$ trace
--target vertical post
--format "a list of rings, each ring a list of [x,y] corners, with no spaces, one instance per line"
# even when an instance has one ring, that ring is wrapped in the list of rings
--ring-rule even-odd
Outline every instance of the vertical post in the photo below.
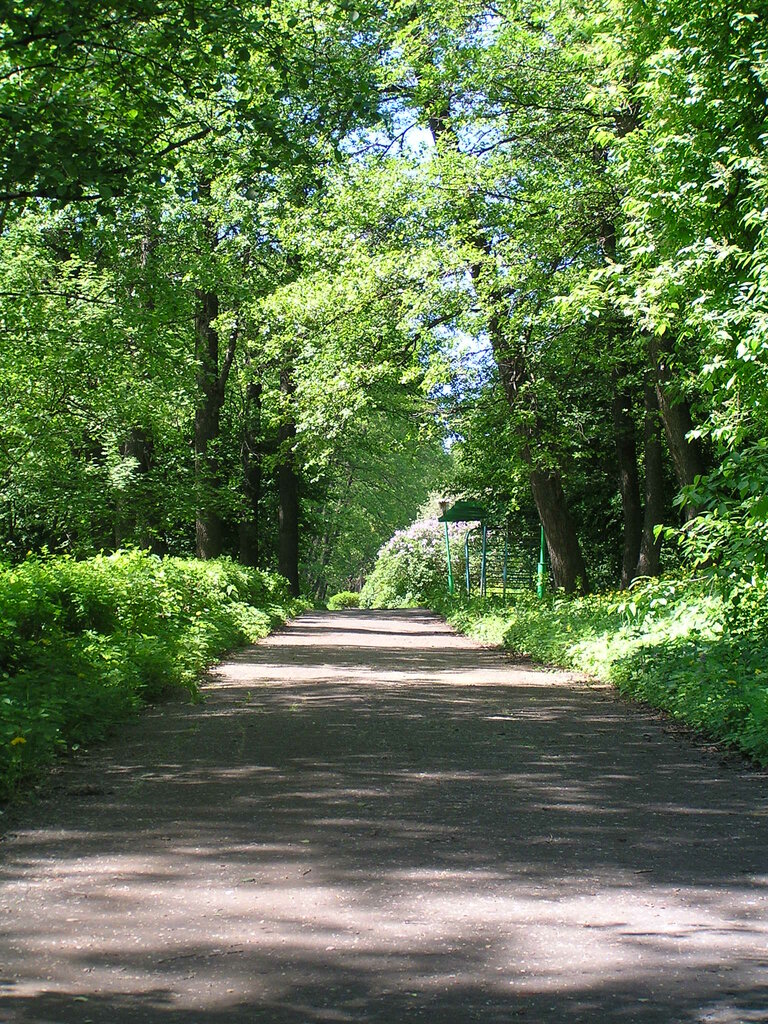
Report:
[[[465,535],[465,568],[466,590],[467,596],[470,597],[471,587],[470,560],[469,543],[469,535],[470,531],[468,530]]]
[[[449,538],[449,530],[448,523],[447,520],[444,524],[445,530],[445,538],[447,562],[448,582],[448,591],[451,596],[454,594],[454,582],[453,578],[451,556]]]
[[[537,571],[537,595],[539,599],[543,599],[545,590],[546,566],[545,561],[546,555],[544,525],[541,526],[540,549],[540,556]]]
[[[508,566],[508,530],[505,526],[504,543],[504,548],[502,574],[502,600],[505,604],[506,596],[507,572]]]
[[[487,526],[482,523],[482,545],[481,568],[481,595],[484,599],[487,595],[486,578],[487,541]]]

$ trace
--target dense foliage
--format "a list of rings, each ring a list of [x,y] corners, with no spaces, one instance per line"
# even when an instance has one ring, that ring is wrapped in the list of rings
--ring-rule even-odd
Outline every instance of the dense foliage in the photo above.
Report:
[[[197,696],[200,672],[228,648],[259,639],[299,606],[289,598],[286,580],[224,560],[206,562],[150,556],[135,550],[79,562],[67,557],[29,558],[17,566],[0,570],[0,799],[9,797],[22,779],[60,754],[101,737],[144,702],[157,699],[177,687]]]
[[[765,387],[766,36],[761,12],[723,0],[710,9],[686,0],[651,7],[628,0],[591,0],[577,9],[559,0],[504,0],[500,5],[390,2],[259,5],[46,2],[33,10],[13,3],[0,21],[0,113],[10,127],[0,154],[0,323],[3,328],[0,529],[11,559],[44,548],[86,556],[127,542],[207,558],[226,552],[251,565],[278,565],[293,585],[316,595],[359,584],[383,540],[411,521],[431,486],[488,499],[499,515],[534,511],[545,528],[555,583],[570,592],[656,574],[661,567],[659,526],[683,527],[681,557],[747,573],[764,565]],[[439,439],[452,437],[450,469]]]
[[[297,592],[301,585],[320,596],[355,579],[389,533],[412,517],[445,462],[422,387],[425,369],[408,311],[428,301],[420,272],[400,272],[397,253],[381,253],[373,230],[389,206],[402,212],[402,193],[376,192],[343,170],[342,141],[374,116],[374,42],[356,30],[357,13],[332,4],[309,12],[301,6],[122,4],[51,4],[11,10],[0,26],[0,113],[15,127],[0,153],[0,322],[2,329],[0,455],[0,534],[11,560],[42,549],[86,556],[126,544],[209,558],[226,552],[248,565],[279,566]],[[56,104],[44,104],[46,90],[56,90]]]

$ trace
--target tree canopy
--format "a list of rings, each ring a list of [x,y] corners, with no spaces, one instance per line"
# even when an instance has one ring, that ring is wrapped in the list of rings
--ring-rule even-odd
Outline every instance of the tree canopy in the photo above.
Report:
[[[414,4],[408,0],[223,4],[215,0],[44,1],[33,7],[12,0],[0,16],[0,385],[0,533],[8,560],[42,549],[84,555],[128,545],[207,558],[228,552],[246,564],[278,569],[313,596],[360,585],[383,541],[412,520],[433,491],[484,499],[499,523],[517,515],[536,516],[544,527],[555,584],[568,590],[624,585],[681,558],[742,578],[766,570],[767,502],[768,182],[765,147],[768,100],[768,29],[759,4],[590,0],[577,6],[554,0]]]

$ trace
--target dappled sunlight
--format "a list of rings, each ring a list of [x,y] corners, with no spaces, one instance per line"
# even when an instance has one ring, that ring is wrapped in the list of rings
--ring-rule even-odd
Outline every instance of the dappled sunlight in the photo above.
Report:
[[[347,645],[329,672],[323,648],[312,678],[310,645],[297,673],[292,628],[216,670],[204,709],[172,703],[130,726],[116,744],[61,773],[59,791],[33,811],[4,845],[0,902],[6,926],[0,1016],[12,1021],[181,1022],[265,1021],[288,1024],[333,1021],[570,1021],[746,1022],[755,1005],[768,1005],[768,891],[765,781],[755,772],[727,770],[641,712],[629,711],[604,692],[568,684],[568,677],[516,666],[505,657],[468,646],[423,613],[392,614],[365,626],[381,645],[366,653],[365,673],[351,668]],[[343,636],[347,620],[357,629],[372,620],[357,613],[302,618],[301,631]],[[435,665],[410,678],[391,661],[428,658],[417,625],[442,635]],[[385,623],[416,647],[387,653]],[[472,687],[461,677],[474,656],[483,660],[482,679]]]

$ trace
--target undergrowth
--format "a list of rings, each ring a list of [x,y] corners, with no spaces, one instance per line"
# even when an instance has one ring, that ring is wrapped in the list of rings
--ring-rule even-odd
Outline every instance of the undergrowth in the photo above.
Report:
[[[541,662],[576,669],[615,684],[622,693],[650,703],[697,730],[742,750],[764,766],[768,761],[768,583],[755,580],[725,587],[713,579],[664,579],[640,581],[628,592],[573,598],[550,596],[541,601],[531,594],[512,594],[505,606],[492,600],[435,598],[432,604],[452,625],[482,641],[503,646]]]
[[[226,559],[204,562],[192,559],[158,558],[136,550],[79,561],[66,557],[30,558],[16,567],[0,567],[0,800],[12,798],[22,783],[60,754],[99,739],[143,704],[181,687],[197,700],[200,673],[227,649],[259,639],[298,609],[281,577],[246,568]]]

